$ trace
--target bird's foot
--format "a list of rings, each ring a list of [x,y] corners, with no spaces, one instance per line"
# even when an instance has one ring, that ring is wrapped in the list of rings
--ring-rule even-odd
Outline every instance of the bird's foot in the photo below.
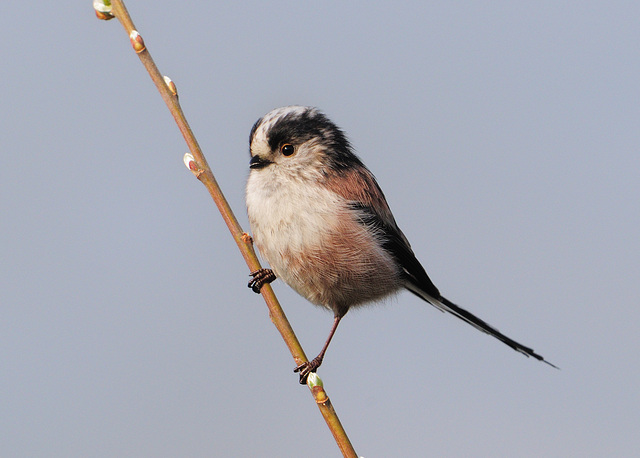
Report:
[[[301,364],[294,369],[294,373],[299,373],[300,379],[299,384],[306,384],[309,374],[316,371],[322,363],[323,359],[321,356],[317,356],[317,357],[310,361]]]
[[[259,294],[261,288],[264,284],[273,282],[276,278],[276,276],[271,269],[263,269],[265,268],[251,272],[250,276],[254,277],[248,282],[248,287],[252,289],[254,292]]]

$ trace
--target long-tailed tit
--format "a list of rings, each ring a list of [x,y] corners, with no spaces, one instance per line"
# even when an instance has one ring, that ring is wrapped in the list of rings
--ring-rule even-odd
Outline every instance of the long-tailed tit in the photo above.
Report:
[[[384,196],[373,175],[354,153],[344,133],[320,111],[312,107],[288,106],[271,111],[255,123],[250,134],[250,170],[246,190],[246,200],[253,239],[262,257],[269,263],[271,268],[253,272],[249,286],[258,293],[264,283],[273,281],[277,276],[310,302],[334,311],[334,322],[326,342],[317,357],[295,368],[300,374],[300,383],[305,383],[309,373],[318,368],[341,319],[349,309],[382,299],[404,288],[441,310],[449,312],[480,330],[493,336],[520,353],[546,362],[542,356],[508,337],[482,320],[443,297],[416,258],[407,239],[397,225]]]

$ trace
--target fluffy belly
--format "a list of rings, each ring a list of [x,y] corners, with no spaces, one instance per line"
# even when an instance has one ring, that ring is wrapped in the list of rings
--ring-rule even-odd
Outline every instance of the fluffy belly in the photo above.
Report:
[[[355,306],[380,299],[398,290],[399,273],[395,262],[368,230],[354,219],[354,215],[347,210],[331,213],[332,217],[326,215],[312,214],[308,211],[302,214],[292,215],[288,219],[272,220],[275,224],[271,225],[262,222],[254,228],[254,239],[260,252],[279,278],[312,303],[326,307],[337,313],[344,314],[350,306]]]

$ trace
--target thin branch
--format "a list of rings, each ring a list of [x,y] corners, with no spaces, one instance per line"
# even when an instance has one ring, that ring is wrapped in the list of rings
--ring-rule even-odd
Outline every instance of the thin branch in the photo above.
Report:
[[[122,24],[130,38],[132,45],[168,107],[189,148],[190,154],[185,155],[185,164],[206,187],[218,208],[251,273],[261,267],[254,250],[250,236],[242,230],[219,186],[204,156],[179,104],[177,91],[174,83],[160,73],[135,26],[123,2],[119,0],[98,0],[93,3],[98,18],[107,20],[116,17]],[[317,374],[312,374],[307,383],[316,402],[340,449],[345,457],[358,457],[345,432]],[[306,362],[307,358],[270,285],[265,284],[260,291],[269,309],[269,316],[280,333],[293,357],[296,365]]]

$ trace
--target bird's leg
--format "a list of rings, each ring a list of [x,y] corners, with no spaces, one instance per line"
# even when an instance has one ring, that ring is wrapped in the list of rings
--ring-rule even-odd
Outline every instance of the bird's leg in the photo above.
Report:
[[[248,285],[254,292],[259,294],[261,288],[264,284],[273,282],[276,278],[276,276],[272,270],[263,268],[252,272],[250,274],[253,278],[249,281]]]
[[[303,363],[295,368],[293,372],[299,372],[300,376],[300,384],[306,384],[308,376],[311,372],[315,372],[319,368],[322,363],[325,353],[335,333],[339,323],[343,315],[335,315],[334,322],[327,339],[322,349],[318,355],[313,360]]]

